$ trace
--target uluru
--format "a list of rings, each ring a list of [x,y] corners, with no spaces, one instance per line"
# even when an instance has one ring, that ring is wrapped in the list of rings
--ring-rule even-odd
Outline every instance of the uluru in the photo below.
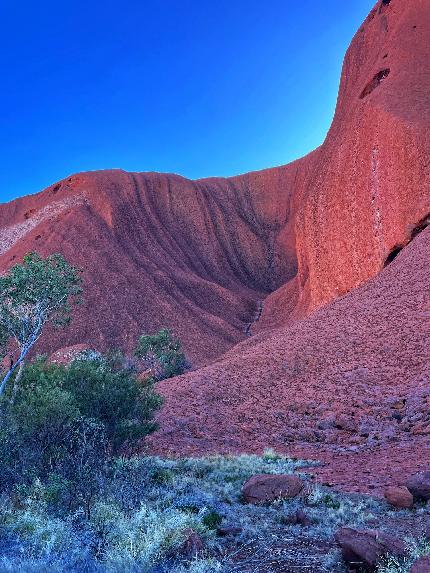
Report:
[[[145,442],[145,451],[169,459],[218,455],[260,455],[269,448],[286,456],[313,461],[314,480],[342,492],[381,495],[387,487],[404,486],[405,477],[429,470],[430,416],[430,4],[425,0],[379,0],[356,33],[345,56],[333,122],[323,143],[308,155],[289,164],[231,177],[188,179],[179,175],[111,169],[81,172],[56,182],[41,192],[0,205],[0,268],[5,273],[31,251],[44,256],[59,252],[83,273],[83,303],[74,309],[70,326],[59,330],[50,325],[38,341],[37,352],[53,355],[75,348],[90,348],[102,352],[115,348],[132,355],[138,336],[165,328],[180,340],[191,366],[184,374],[159,381],[156,386],[164,401],[157,415],[158,429]]]

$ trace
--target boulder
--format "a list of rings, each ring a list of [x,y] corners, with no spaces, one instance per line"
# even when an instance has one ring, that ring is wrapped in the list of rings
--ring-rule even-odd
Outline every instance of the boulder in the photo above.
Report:
[[[400,509],[408,509],[412,508],[413,504],[413,497],[410,491],[405,487],[399,487],[391,486],[386,488],[384,492],[384,496],[387,502],[394,507]]]
[[[280,498],[293,498],[300,494],[304,487],[304,482],[298,476],[281,474],[282,475],[260,474],[252,477],[245,483],[242,489],[243,500],[247,503],[257,504],[264,503],[269,503]]]
[[[414,498],[427,501],[430,500],[430,471],[424,471],[414,475],[410,477],[406,483],[406,486],[412,494]]]
[[[423,557],[415,561],[415,562],[412,567],[410,573],[429,573],[430,571],[430,557]]]
[[[359,567],[364,567],[370,570],[374,570],[380,558],[387,554],[402,556],[406,554],[406,548],[404,543],[398,538],[377,530],[361,530],[345,527],[338,530],[335,537],[342,550],[342,555],[346,563]]]
[[[87,351],[91,351],[87,344],[77,344],[61,348],[50,355],[49,361],[53,363],[58,364],[68,365],[81,354]]]

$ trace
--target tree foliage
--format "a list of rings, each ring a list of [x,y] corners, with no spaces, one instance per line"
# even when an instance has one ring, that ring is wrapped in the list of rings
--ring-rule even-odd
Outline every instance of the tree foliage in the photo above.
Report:
[[[21,367],[29,351],[35,344],[42,333],[44,326],[49,322],[57,326],[65,326],[70,320],[72,304],[80,301],[80,296],[82,291],[79,270],[68,264],[61,254],[53,254],[44,259],[35,253],[30,253],[24,257],[23,263],[13,266],[8,272],[0,277],[0,351],[3,357],[10,351],[11,355],[10,367],[0,386],[0,394],[2,394],[8,380],[17,367]]]

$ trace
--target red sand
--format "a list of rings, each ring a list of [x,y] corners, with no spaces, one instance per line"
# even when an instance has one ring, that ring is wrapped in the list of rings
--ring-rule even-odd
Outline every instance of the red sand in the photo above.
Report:
[[[178,454],[236,451],[259,451],[269,446],[327,461],[320,478],[348,488],[365,490],[403,481],[406,473],[427,467],[430,437],[430,229],[425,230],[430,212],[430,5],[427,0],[391,0],[388,5],[378,2],[355,37],[346,55],[334,121],[324,144],[308,156],[289,165],[229,179],[211,179],[192,182],[175,175],[129,174],[118,170],[80,174],[63,181],[41,193],[0,206],[0,266],[5,268],[31,249],[44,253],[59,251],[84,270],[86,299],[68,331],[47,333],[39,349],[53,350],[82,343],[102,349],[115,345],[131,350],[138,335],[167,325],[180,337],[196,366],[208,366],[159,385],[167,400],[160,418],[161,430],[151,439],[155,451]],[[262,317],[249,328],[264,301]],[[403,246],[408,245],[383,271],[384,266]]]

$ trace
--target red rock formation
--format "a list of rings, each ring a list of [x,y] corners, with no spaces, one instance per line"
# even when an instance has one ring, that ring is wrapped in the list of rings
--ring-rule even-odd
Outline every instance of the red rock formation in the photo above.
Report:
[[[380,488],[400,482],[404,474],[424,469],[430,426],[426,405],[429,397],[430,285],[428,266],[430,252],[430,130],[430,43],[430,4],[425,0],[378,2],[351,43],[345,59],[335,117],[324,144],[308,156],[287,166],[227,179],[211,179],[192,182],[175,175],[137,174],[113,171],[78,174],[37,195],[0,206],[0,265],[4,269],[30,250],[48,253],[59,250],[85,270],[86,300],[68,332],[49,332],[42,342],[49,351],[81,343],[101,349],[115,345],[131,350],[138,335],[167,325],[180,338],[195,364],[209,366],[159,385],[167,400],[161,416],[161,430],[152,441],[161,453],[257,450],[270,446],[332,462],[321,474],[325,479],[352,488]]]
[[[85,303],[75,314],[72,327],[65,332],[50,332],[43,340],[42,349],[54,350],[74,344],[84,344],[101,349],[117,346],[130,350],[135,345],[138,335],[168,326],[180,337],[194,364],[212,360],[244,338],[247,325],[255,314],[257,302],[297,272],[290,210],[291,188],[287,167],[237,178],[192,182],[175,175],[139,174],[111,171],[79,174],[61,182],[41,193],[0,206],[0,266],[5,269],[31,250],[46,253],[61,251],[69,260],[84,269]]]
[[[296,171],[293,203],[298,275],[267,298],[261,320],[253,330],[261,333],[227,353],[221,361],[197,372],[160,385],[167,401],[161,418],[162,430],[152,441],[162,452],[260,451],[269,445],[299,455],[310,455],[331,463],[319,473],[322,479],[353,489],[379,489],[401,481],[405,470],[426,469],[429,434],[422,431],[430,427],[429,410],[414,403],[426,400],[430,376],[430,276],[427,269],[430,256],[430,232],[428,228],[430,208],[430,89],[429,60],[430,4],[420,0],[405,3],[392,0],[388,6],[379,2],[353,40],[345,60],[337,109],[332,127],[323,146],[292,167]],[[340,419],[351,419],[350,431],[344,426],[320,431],[317,424],[324,418]],[[394,412],[389,404],[400,398],[406,399],[406,412]],[[308,319],[291,321],[318,308]]]

